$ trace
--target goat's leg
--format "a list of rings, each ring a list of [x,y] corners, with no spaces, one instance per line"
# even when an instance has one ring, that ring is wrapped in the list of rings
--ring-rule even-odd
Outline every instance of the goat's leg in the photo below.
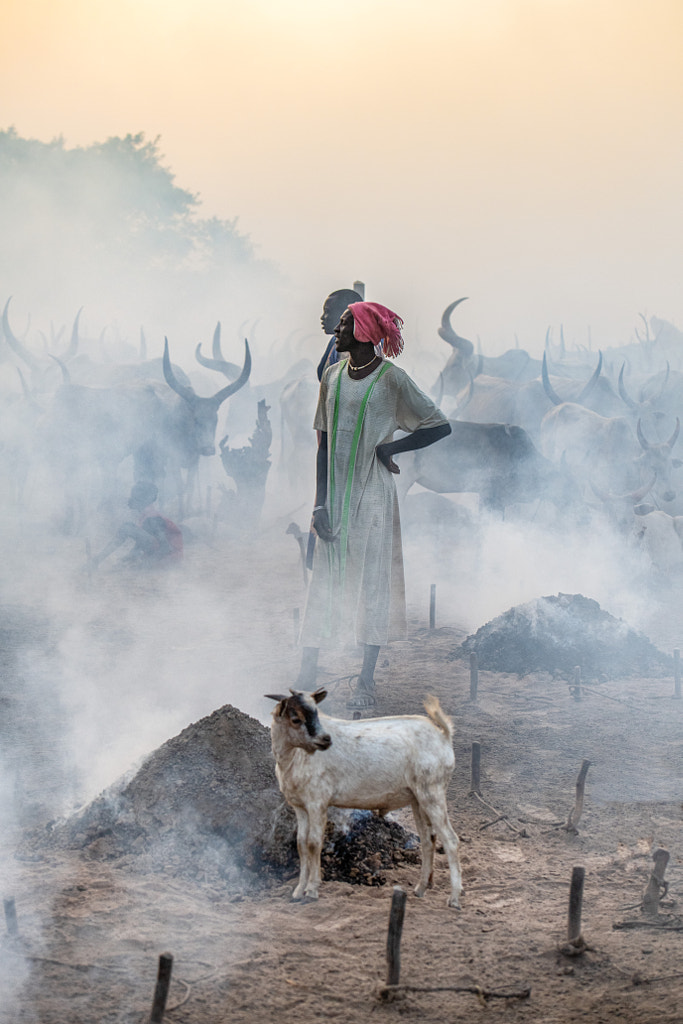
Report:
[[[432,886],[434,857],[436,841],[431,824],[417,800],[411,800],[411,806],[417,830],[420,837],[421,847],[421,871],[419,881],[414,894],[419,897],[424,896],[426,890]]]
[[[460,896],[462,892],[462,881],[458,850],[459,844],[459,839],[452,826],[448,816],[445,792],[434,794],[421,794],[421,812],[427,816],[443,845],[448,860],[451,885],[451,894],[448,901],[448,907],[460,908]]]
[[[309,823],[307,841],[308,876],[304,891],[305,899],[318,900],[318,892],[321,882],[321,852],[326,820],[326,807],[319,807],[314,809],[308,808],[308,819]]]
[[[304,808],[298,807],[294,808],[297,820],[297,846],[300,863],[300,869],[299,880],[291,896],[292,901],[302,900],[307,885],[310,872],[310,863],[308,851],[309,821],[309,817],[307,812]]]

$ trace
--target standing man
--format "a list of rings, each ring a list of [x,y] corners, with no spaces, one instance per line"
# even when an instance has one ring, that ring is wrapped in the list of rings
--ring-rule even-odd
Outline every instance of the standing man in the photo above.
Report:
[[[351,303],[362,301],[363,296],[351,289],[340,289],[330,293],[324,303],[321,318],[321,326],[328,339],[325,351],[317,368],[318,381],[321,381],[325,368],[337,362],[339,357],[336,348],[336,338],[334,332],[342,315]]]
[[[366,708],[375,705],[374,670],[381,645],[404,635],[406,627],[405,595],[398,500],[393,476],[401,471],[392,456],[434,443],[452,432],[445,416],[401,368],[388,361],[403,350],[402,319],[382,304],[361,301],[350,303],[334,330],[336,361],[323,372],[314,426],[319,432],[316,497],[312,524],[322,543],[316,545],[301,638],[304,647],[298,686],[305,689],[314,688],[320,647],[340,639],[353,639],[364,648],[363,663],[355,692],[347,707]],[[395,430],[407,431],[407,436],[392,440]]]

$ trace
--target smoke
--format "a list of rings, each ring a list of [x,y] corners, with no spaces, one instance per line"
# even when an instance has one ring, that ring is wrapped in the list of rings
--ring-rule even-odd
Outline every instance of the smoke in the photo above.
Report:
[[[172,173],[164,166],[158,140],[147,141],[141,133],[69,150],[60,138],[47,143],[21,137],[12,129],[0,132],[0,202],[4,241],[0,258],[0,269],[6,298],[12,295],[15,330],[19,334],[30,324],[25,344],[37,354],[42,354],[46,343],[56,355],[64,351],[75,313],[84,306],[81,322],[83,350],[101,360],[131,358],[138,350],[141,327],[145,332],[153,355],[160,355],[165,334],[177,354],[190,357],[199,341],[208,345],[216,320],[225,319],[230,348],[239,325],[259,317],[276,317],[283,304],[281,276],[273,265],[257,257],[253,244],[238,228],[237,222],[201,217],[199,198],[176,184]]]
[[[324,296],[306,297],[311,319],[303,326],[290,318],[280,278],[232,223],[201,219],[194,196],[176,187],[154,144],[133,136],[80,150],[68,150],[60,140],[47,145],[0,132],[0,206],[8,223],[0,260],[14,330],[51,374],[30,400],[22,397],[15,356],[3,346],[0,475],[2,479],[0,606],[9,642],[1,700],[6,702],[0,759],[0,888],[11,893],[18,873],[14,853],[23,827],[71,815],[185,726],[228,703],[266,723],[270,710],[262,696],[294,685],[301,656],[294,639],[306,594],[297,539],[286,531],[294,521],[306,536],[315,487],[312,409],[297,406],[305,424],[302,436],[284,430],[278,400],[285,374],[313,377],[324,339],[316,324]],[[249,333],[255,368],[249,386],[220,411],[216,441],[228,434],[230,447],[243,446],[255,428],[258,398],[266,397],[274,430],[264,506],[238,499],[217,455],[201,459],[191,515],[182,515],[170,490],[162,499],[164,513],[183,520],[186,559],[178,568],[144,571],[125,564],[126,545],[95,569],[87,556],[101,551],[130,513],[125,502],[135,473],[130,455],[120,461],[111,493],[97,456],[109,433],[89,437],[85,465],[73,460],[75,447],[46,465],[47,437],[40,430],[61,379],[44,352],[64,353],[73,316],[82,304],[82,354],[101,370],[139,359],[139,326],[144,326],[152,356],[160,356],[163,335],[170,339],[173,360],[188,372],[198,394],[213,395],[226,381],[212,370],[195,370],[194,347],[200,340],[207,354],[216,320],[222,320],[224,358],[241,364],[243,335]],[[505,519],[483,512],[474,496],[459,500],[414,489],[402,503],[410,628],[427,625],[430,585],[436,584],[437,624],[469,633],[513,605],[558,592],[581,593],[670,649],[676,634],[663,591],[641,547],[596,514],[573,519],[540,501],[509,509]],[[405,365],[428,391],[447,357],[437,339],[407,348]],[[339,671],[359,656],[356,650],[340,655]],[[205,853],[213,862],[221,856],[218,847]]]

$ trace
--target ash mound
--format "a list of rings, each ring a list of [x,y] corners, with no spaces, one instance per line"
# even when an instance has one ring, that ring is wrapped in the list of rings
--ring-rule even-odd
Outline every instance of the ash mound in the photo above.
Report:
[[[238,888],[262,886],[271,880],[294,876],[298,871],[295,815],[283,800],[276,779],[268,729],[234,707],[227,704],[170,739],[148,757],[133,777],[124,777],[77,814],[53,828],[47,841],[62,848],[79,849],[87,859],[130,862],[138,868],[207,881],[221,881]],[[417,859],[415,837],[391,820],[381,819],[368,812],[331,812],[322,853],[323,877],[373,885],[385,884],[382,868]]]
[[[633,630],[623,621],[602,610],[596,601],[582,596],[561,593],[555,596],[548,596],[514,607],[486,624],[462,643],[461,648],[465,653],[476,653],[480,667],[485,670],[516,673],[521,676],[537,671],[545,671],[570,678],[576,666],[580,666],[583,679],[590,680],[621,678],[637,675],[652,676],[672,671],[673,660],[652,644],[647,637]]]

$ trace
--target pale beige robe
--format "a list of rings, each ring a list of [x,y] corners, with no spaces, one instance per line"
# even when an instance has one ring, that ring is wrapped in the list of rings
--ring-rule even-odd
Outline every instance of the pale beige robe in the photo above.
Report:
[[[406,627],[405,593],[399,510],[394,475],[379,461],[374,451],[377,445],[391,440],[396,429],[409,432],[447,422],[446,417],[401,368],[385,360],[372,374],[359,381],[349,377],[345,359],[324,371],[313,427],[328,434],[328,507],[336,539],[330,544],[317,538],[312,573],[300,637],[303,646],[318,647],[334,642],[381,645],[404,636]],[[353,438],[363,397],[375,381],[365,412],[357,453],[349,506],[346,565],[341,571],[340,528]],[[335,488],[332,508],[330,483],[332,434],[335,396],[340,373],[341,383],[335,456]],[[380,377],[380,368],[386,364],[387,368]]]

